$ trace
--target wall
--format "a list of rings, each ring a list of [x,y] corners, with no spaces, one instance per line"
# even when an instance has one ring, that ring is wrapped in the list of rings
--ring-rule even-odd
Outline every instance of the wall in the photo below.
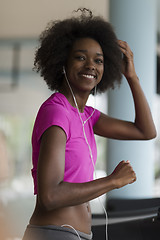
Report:
[[[0,38],[27,37],[36,37],[45,27],[48,22],[53,19],[61,19],[65,17],[70,16],[73,10],[77,9],[79,7],[86,7],[91,9],[94,13],[99,14],[107,18],[108,18],[108,6],[109,0],[100,0],[102,1],[94,0],[36,0],[16,0],[12,1],[8,0],[0,0]]]

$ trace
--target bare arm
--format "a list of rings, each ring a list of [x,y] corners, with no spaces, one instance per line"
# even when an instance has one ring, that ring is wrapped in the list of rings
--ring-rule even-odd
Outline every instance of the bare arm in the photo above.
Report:
[[[114,171],[110,176],[98,179],[90,182],[80,183],[73,183],[63,182],[64,171],[65,161],[65,152],[66,136],[63,130],[59,127],[53,126],[46,131],[43,135],[41,141],[40,153],[38,167],[38,200],[42,207],[47,211],[59,208],[70,206],[78,205],[89,201],[113,189],[118,188],[131,183],[135,181],[136,177],[134,172],[129,162],[121,161]]]
[[[106,137],[117,139],[132,140],[146,140],[154,138],[156,135],[156,131],[149,106],[143,91],[140,85],[140,83],[135,71],[133,59],[133,54],[129,47],[127,43],[119,40],[119,45],[121,50],[124,55],[123,68],[123,73],[127,80],[131,90],[134,102],[135,110],[135,122],[130,122],[111,118],[105,114],[101,114],[99,120],[94,127],[94,132],[99,135]]]

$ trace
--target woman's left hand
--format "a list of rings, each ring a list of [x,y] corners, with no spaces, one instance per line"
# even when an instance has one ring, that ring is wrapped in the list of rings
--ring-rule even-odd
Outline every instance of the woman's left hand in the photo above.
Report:
[[[127,78],[125,79],[130,79],[136,77],[137,77],[137,75],[135,71],[133,56],[133,53],[130,48],[127,42],[120,40],[118,40],[118,44],[122,53],[123,53],[122,70],[123,75]]]
[[[135,70],[133,58],[133,54],[128,44],[122,40],[118,40],[118,44],[123,55],[123,59],[122,72],[126,78],[132,93],[135,109],[135,122],[130,122],[112,118],[102,113],[101,114],[98,120],[94,126],[94,133],[98,135],[113,139],[126,140],[148,140],[156,137],[156,131],[149,106],[143,91],[140,85],[140,83]]]

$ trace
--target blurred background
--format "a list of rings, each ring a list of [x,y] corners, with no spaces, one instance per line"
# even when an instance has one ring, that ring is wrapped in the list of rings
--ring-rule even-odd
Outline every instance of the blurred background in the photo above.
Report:
[[[119,38],[128,42],[134,53],[135,65],[140,81],[150,105],[157,130],[157,135],[156,139],[145,142],[135,142],[107,140],[100,137],[96,137],[98,152],[98,159],[96,169],[98,178],[110,173],[119,161],[129,159],[132,163],[137,173],[137,182],[132,186],[111,192],[106,196],[102,196],[102,201],[107,205],[108,200],[117,199],[160,199],[160,193],[160,94],[160,0],[100,0],[27,0],[16,0],[12,1],[6,0],[0,0],[0,222],[1,230],[0,239],[15,240],[20,240],[22,236],[34,208],[35,198],[33,194],[33,182],[31,176],[32,161],[31,142],[31,138],[32,130],[36,114],[42,102],[52,94],[41,77],[32,70],[33,66],[35,50],[39,43],[38,40],[40,34],[51,20],[61,19],[71,16],[73,11],[79,7],[83,7],[90,8],[94,14],[103,16],[107,20],[112,23]],[[133,105],[129,90],[126,85],[125,79],[121,87],[113,91],[97,96],[95,101],[91,96],[87,104],[95,106],[100,110],[113,116],[131,120],[134,120],[133,109]],[[93,214],[102,214],[103,210],[99,204],[99,201],[95,200],[91,202]]]

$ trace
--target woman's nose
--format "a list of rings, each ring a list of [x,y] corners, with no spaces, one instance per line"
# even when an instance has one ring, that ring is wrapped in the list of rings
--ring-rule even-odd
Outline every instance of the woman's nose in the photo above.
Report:
[[[91,60],[87,60],[85,65],[86,69],[93,70],[95,70],[95,65],[93,61]]]

